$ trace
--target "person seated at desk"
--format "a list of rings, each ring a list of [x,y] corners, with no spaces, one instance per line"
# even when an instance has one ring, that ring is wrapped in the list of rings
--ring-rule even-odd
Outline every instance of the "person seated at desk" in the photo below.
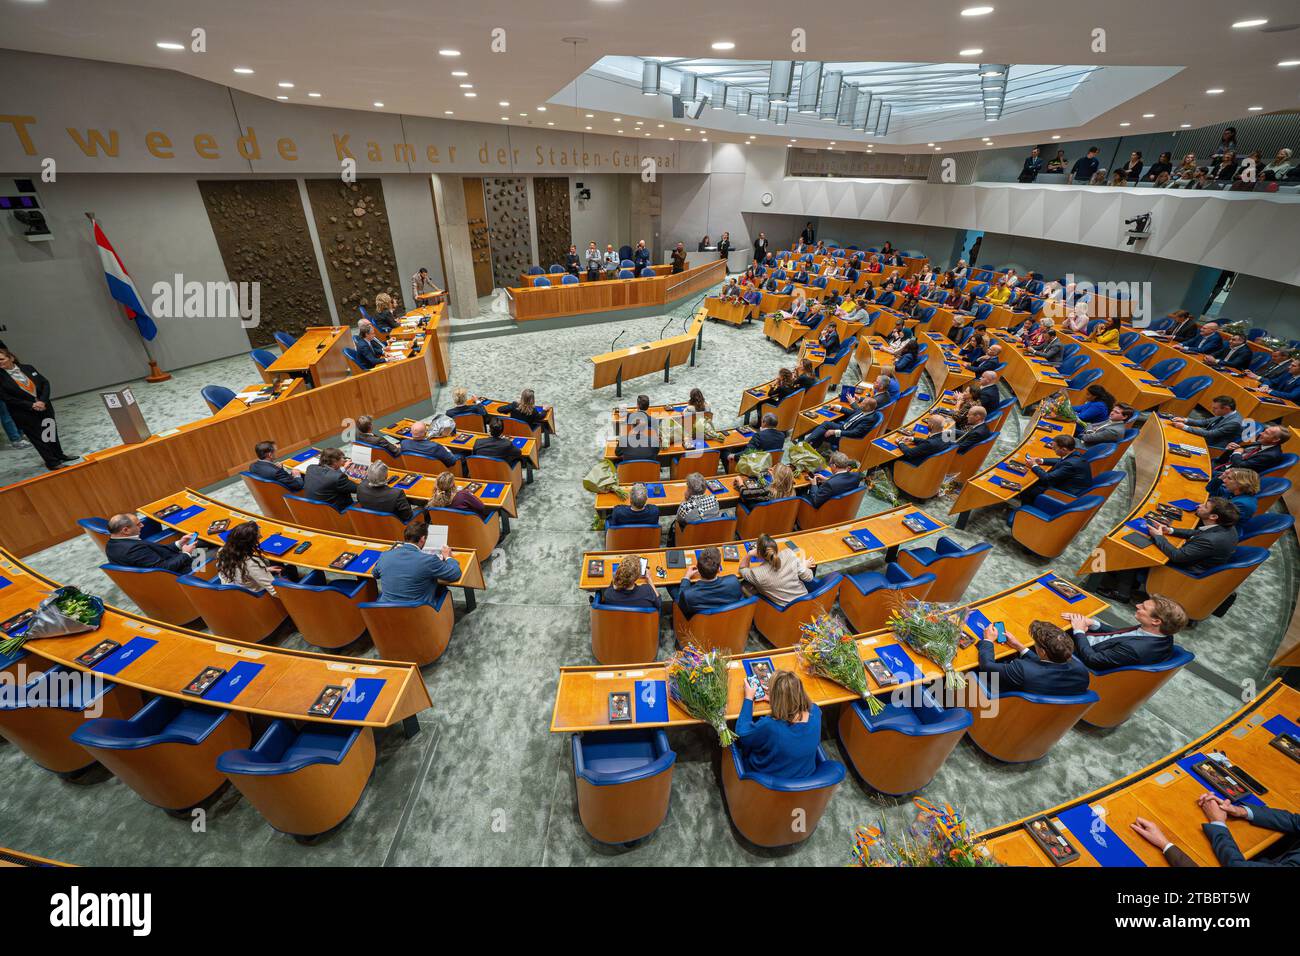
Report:
[[[356,487],[342,470],[348,462],[342,451],[336,448],[327,448],[321,451],[317,463],[309,465],[305,471],[303,495],[309,499],[329,504],[341,513],[353,503],[353,497]]]
[[[710,242],[710,237],[706,234],[698,243],[697,251],[702,252],[708,250]]]
[[[578,253],[575,245],[570,245],[569,249],[565,256],[564,266],[567,273],[576,277],[580,275],[582,261]]]
[[[740,496],[739,505],[748,511],[758,504],[794,496],[794,474],[789,466],[782,463],[775,466],[762,476],[746,475],[733,481],[733,486]]]
[[[741,296],[741,300],[748,305],[757,306],[762,302],[762,291],[757,285],[749,285]]]
[[[377,338],[374,326],[367,319],[362,319],[359,324],[357,335],[355,339],[356,345],[355,353],[357,357],[357,364],[366,372],[385,362],[384,347]]]
[[[809,593],[806,584],[814,579],[814,571],[800,554],[782,547],[768,534],[764,533],[758,537],[753,551],[746,550],[740,561],[739,575],[747,591],[763,596],[781,608]]]
[[[413,515],[413,509],[403,490],[388,485],[389,471],[388,466],[381,462],[373,462],[369,466],[365,477],[357,488],[356,497],[357,506],[371,510],[394,515],[404,524],[410,521]]]
[[[957,444],[960,453],[988,439],[993,434],[986,421],[987,411],[982,405],[974,404],[967,409],[964,424],[965,430],[958,435]]]
[[[1078,406],[1073,406],[1073,410],[1080,421],[1089,424],[1107,421],[1116,403],[1115,397],[1099,383],[1092,383],[1086,387],[1085,392],[1089,400]]]
[[[1136,606],[1136,625],[1125,627],[1104,627],[1099,621],[1077,613],[1063,612],[1062,617],[1070,624],[1076,657],[1091,670],[1101,672],[1127,667],[1156,665],[1167,661],[1173,653],[1173,636],[1187,626],[1188,618],[1182,606],[1170,598],[1153,594]]]
[[[915,338],[909,338],[903,345],[895,359],[894,366],[895,373],[900,375],[912,372],[921,363],[920,344]]]
[[[1289,363],[1286,376],[1268,380],[1260,386],[1260,390],[1274,398],[1294,402],[1300,402],[1300,358]]]
[[[215,562],[218,579],[221,584],[239,586],[254,592],[265,592],[274,596],[276,592],[273,582],[276,576],[285,572],[286,568],[281,565],[268,562],[261,554],[260,546],[261,534],[259,525],[253,521],[244,521],[231,529],[216,556]],[[296,570],[290,579],[297,580]]]
[[[1196,513],[1201,523],[1194,529],[1174,529],[1169,526],[1147,520],[1149,535],[1155,546],[1166,558],[1169,566],[1183,568],[1194,574],[1204,573],[1227,562],[1235,551],[1239,538],[1236,526],[1239,522],[1239,514],[1235,506],[1222,497],[1214,496],[1198,507]],[[1085,580],[1085,587],[1099,596],[1127,603],[1146,582],[1148,568],[1094,572]],[[1167,537],[1176,537],[1185,541],[1180,548],[1168,542]]]
[[[1052,364],[1058,363],[1061,359],[1064,346],[1054,328],[1054,321],[1050,318],[1044,318],[1041,325],[1044,336],[1041,343],[1030,348],[1030,353],[1036,357],[1041,358]]]
[[[986,352],[970,364],[970,371],[977,376],[982,376],[990,372],[996,374],[1001,364],[1000,354],[1003,347],[1001,343],[994,341],[990,341]]]
[[[400,455],[401,451],[399,443],[389,438],[385,435],[375,430],[373,418],[368,415],[360,415],[356,420],[357,433],[354,442],[373,448],[379,449],[394,457]]]
[[[474,396],[465,387],[456,387],[453,392],[453,406],[446,410],[445,415],[454,419],[458,416],[467,415],[479,415],[486,418],[488,414],[482,400]]]
[[[960,351],[961,360],[968,365],[985,355],[991,341],[983,327],[977,327],[972,332],[969,338]]]
[[[1071,307],[1063,323],[1064,332],[1076,335],[1086,335],[1087,328],[1091,321],[1086,305],[1079,305]]]
[[[1231,443],[1239,441],[1244,423],[1242,417],[1236,409],[1236,402],[1231,396],[1222,395],[1214,398],[1210,406],[1211,416],[1203,419],[1189,419],[1184,416],[1177,416],[1172,419],[1173,424],[1187,432],[1204,438],[1208,446],[1215,448],[1225,448]]]
[[[822,303],[815,299],[810,302],[805,301],[806,309],[802,315],[796,315],[796,320],[801,325],[807,328],[812,329],[816,328],[823,320],[826,316]]]
[[[1254,516],[1258,509],[1257,495],[1260,489],[1260,477],[1257,472],[1244,468],[1228,468],[1223,473],[1220,480],[1223,490],[1223,494],[1238,511],[1238,523],[1244,522]]]
[[[1269,360],[1257,371],[1248,369],[1245,375],[1266,385],[1271,385],[1288,380],[1293,375],[1292,368],[1294,360],[1290,352],[1286,349],[1277,349],[1270,353]]]
[[[843,438],[858,439],[863,438],[879,425],[883,418],[883,414],[877,410],[877,402],[872,395],[864,393],[855,395],[855,399],[847,409],[843,410],[841,420],[837,422],[825,422],[817,426],[803,438],[805,442],[815,448],[824,445],[837,452]]]
[[[970,427],[969,416],[972,409],[977,406],[983,408],[987,417],[987,409],[980,403],[980,385],[976,382],[971,382],[956,389],[957,408],[951,414],[957,427],[962,429]]]
[[[1105,324],[1088,337],[1094,344],[1103,349],[1117,349],[1119,336],[1123,330],[1120,316],[1114,316],[1103,320]]]
[[[798,388],[808,389],[816,385],[819,379],[817,367],[813,365],[812,360],[806,357],[802,357],[797,360],[794,372],[795,380]]]
[[[615,458],[617,462],[638,460],[659,461],[660,445],[658,428],[648,413],[649,403],[648,396],[642,395],[637,397],[637,408],[625,416],[618,430]]]
[[[1238,332],[1230,336],[1226,349],[1221,354],[1207,358],[1207,364],[1215,368],[1227,368],[1239,371],[1245,371],[1249,366],[1254,354],[1248,344],[1246,337]]]
[[[686,497],[679,506],[675,515],[674,524],[675,529],[684,529],[686,525],[719,517],[721,512],[715,496],[708,489],[705,478],[699,472],[691,472],[686,479]]]
[[[488,437],[477,440],[473,448],[473,455],[503,460],[512,467],[521,461],[523,456],[510,438],[504,437],[504,427],[502,421],[498,418],[493,418],[488,425]]]
[[[287,469],[274,460],[278,450],[275,441],[259,441],[255,446],[255,459],[249,466],[249,473],[259,478],[276,482],[290,492],[297,492],[303,490],[303,479],[300,471]]]
[[[396,304],[394,299],[386,293],[379,293],[375,299],[374,305],[375,311],[371,318],[375,328],[386,335],[401,323],[396,315]]]
[[[1198,337],[1199,329],[1197,322],[1190,312],[1181,309],[1169,314],[1174,321],[1174,325],[1166,331],[1155,334],[1172,339],[1177,342],[1184,343]]]
[[[442,472],[435,481],[435,490],[428,502],[428,508],[446,508],[475,514],[481,518],[487,517],[489,510],[483,502],[467,488],[458,486],[452,472]]]
[[[1031,487],[1019,492],[1019,505],[1032,505],[1043,492],[1052,489],[1073,497],[1081,496],[1091,487],[1093,480],[1090,466],[1072,435],[1058,434],[1052,438],[1052,448],[1059,456],[1046,467],[1046,458],[1027,456],[1025,460],[1038,481]]]
[[[141,538],[142,524],[135,514],[122,513],[114,516],[107,521],[110,535],[105,548],[106,557],[109,563],[140,569],[162,569],[178,574],[190,573],[195,564],[194,552],[197,545],[197,535],[193,533],[183,536],[177,544],[147,541]]]
[[[881,366],[876,379],[872,384],[873,396],[879,405],[896,401],[901,393],[901,388],[895,376],[895,371],[893,365]]]
[[[809,281],[809,275],[805,267],[801,264],[791,279],[792,282],[802,285],[807,285]]]
[[[768,388],[767,402],[774,404],[778,403],[788,396],[800,390],[801,386],[798,383],[792,370],[788,368],[781,368],[778,372],[776,378]]]
[[[462,573],[450,547],[444,545],[438,554],[424,552],[429,526],[425,521],[415,521],[405,526],[403,542],[382,554],[371,570],[379,586],[378,603],[391,604],[420,603],[432,605],[446,590],[446,584],[460,579]]]
[[[697,549],[695,563],[689,567],[674,599],[684,616],[689,619],[697,612],[723,607],[743,600],[744,596],[739,579],[734,575],[719,576],[721,565],[721,552],[715,545]]]
[[[998,283],[988,291],[984,297],[985,302],[995,305],[1004,305],[1010,300],[1011,290],[1004,277],[998,281]]]
[[[825,352],[828,360],[839,350],[841,343],[840,337],[834,321],[825,323],[825,326],[819,334],[817,340],[818,344]]]
[[[646,484],[638,482],[631,489],[628,503],[616,505],[612,510],[605,527],[654,526],[659,525],[660,515],[658,507],[648,503],[648,490]]]
[[[777,293],[780,286],[774,275],[769,275],[767,279],[762,282],[761,288],[765,291],[772,293]]]
[[[602,263],[605,272],[612,273],[618,270],[622,261],[619,254],[611,244],[607,244],[606,249],[602,257]]]
[[[931,456],[952,448],[955,443],[955,434],[948,419],[939,413],[928,416],[925,423],[928,433],[926,437],[920,440],[910,437],[900,438],[900,448],[903,460],[912,465],[917,465]]]
[[[859,471],[860,464],[837,450],[828,457],[827,462],[830,475],[814,474],[805,496],[814,508],[819,507],[824,503],[837,495],[854,490],[860,485],[863,477]]]
[[[1133,410],[1128,405],[1115,404],[1105,420],[1092,424],[1080,424],[1075,436],[1079,443],[1086,447],[1112,442],[1117,443],[1122,441],[1127,428],[1126,423]]]
[[[539,427],[545,424],[547,416],[547,411],[536,403],[534,391],[530,387],[522,390],[518,399],[503,406],[500,413],[501,415],[523,421],[531,427]]]
[[[1218,322],[1210,321],[1202,325],[1197,336],[1178,346],[1181,351],[1194,355],[1209,357],[1213,357],[1224,351],[1225,345],[1223,339],[1218,333]]]
[[[1206,488],[1211,495],[1222,493],[1221,474],[1229,468],[1240,468],[1262,473],[1280,464],[1284,457],[1282,444],[1289,434],[1288,428],[1281,425],[1270,425],[1260,432],[1255,441],[1242,443],[1230,442],[1215,464],[1213,478]]]
[[[644,240],[639,240],[633,252],[632,259],[634,263],[636,276],[640,276],[643,269],[650,267],[651,255],[647,248]]]
[[[1285,841],[1273,846],[1252,860],[1246,860],[1227,826],[1228,818],[1244,819],[1256,826],[1286,834],[1300,834],[1300,814],[1261,805],[1235,804],[1206,791],[1196,801],[1208,820],[1202,827],[1217,861],[1224,867],[1263,867],[1300,866],[1300,845],[1293,842],[1289,849]],[[1142,817],[1136,817],[1130,826],[1143,839],[1161,851],[1169,865],[1175,867],[1197,867],[1195,860],[1168,838],[1158,825]]]
[[[686,404],[687,410],[697,416],[706,416],[711,413],[711,409],[704,396],[701,389],[697,388],[692,388],[688,396]]]
[[[599,593],[600,605],[608,607],[640,607],[658,609],[660,605],[660,597],[654,586],[647,581],[642,580],[640,556],[627,554],[621,557],[614,569],[611,584]]]
[[[771,412],[767,412],[762,415],[759,428],[755,433],[744,448],[728,458],[729,463],[743,454],[753,451],[758,451],[772,453],[780,451],[784,448],[786,433],[777,429],[778,421],[776,414]]]
[[[401,440],[399,447],[402,454],[409,453],[433,458],[449,468],[453,467],[461,460],[461,456],[437,442],[428,439],[430,425],[420,419],[412,423],[409,436]]]
[[[984,407],[990,413],[1001,404],[1001,393],[998,383],[1000,374],[995,370],[989,370],[980,374],[978,379],[979,389],[979,404]]]
[[[1050,622],[1035,620],[1030,624],[1029,635],[1034,642],[1034,653],[1008,632],[1005,643],[1019,654],[1002,662],[995,659],[996,628],[991,624],[985,629],[983,638],[977,644],[980,673],[997,675],[998,681],[991,687],[998,693],[1015,692],[1053,696],[1072,696],[1082,694],[1088,689],[1090,675],[1084,664],[1074,657],[1074,642],[1071,636]]]

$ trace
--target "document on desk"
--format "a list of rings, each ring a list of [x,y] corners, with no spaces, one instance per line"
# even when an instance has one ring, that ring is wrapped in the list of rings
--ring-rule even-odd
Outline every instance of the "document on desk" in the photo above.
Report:
[[[427,529],[427,536],[423,552],[439,555],[442,549],[447,546],[449,534],[449,527],[445,525],[428,524]]]

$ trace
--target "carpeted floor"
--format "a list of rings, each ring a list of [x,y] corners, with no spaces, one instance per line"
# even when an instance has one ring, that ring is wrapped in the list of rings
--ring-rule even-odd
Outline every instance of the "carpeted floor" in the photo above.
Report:
[[[683,323],[692,302],[664,316],[455,342],[452,380],[488,397],[512,397],[525,385],[557,409],[558,436],[544,453],[535,483],[525,487],[512,533],[490,561],[476,611],[459,615],[448,652],[423,672],[434,706],[420,716],[421,733],[408,741],[396,729],[382,736],[375,774],[355,813],[342,827],[308,847],[272,830],[238,792],[228,790],[205,808],[202,824],[168,817],[101,770],[68,783],[36,767],[12,746],[0,746],[0,844],[73,863],[109,865],[306,865],[843,864],[856,826],[884,819],[891,828],[904,828],[914,814],[910,801],[881,798],[849,774],[814,836],[790,852],[748,846],[731,827],[719,785],[716,737],[703,729],[672,731],[669,738],[678,754],[669,818],[652,837],[632,849],[595,844],[578,820],[568,738],[547,732],[559,666],[591,663],[587,599],[577,587],[581,553],[604,540],[591,526],[591,499],[579,481],[598,457],[614,400],[613,389],[591,390],[589,355],[606,351],[617,334],[625,344],[657,339],[666,323]],[[1024,767],[996,764],[963,741],[924,793],[961,807],[979,829],[1017,818],[1137,770],[1215,725],[1272,676],[1266,667],[1292,611],[1296,588],[1294,539],[1287,535],[1263,568],[1246,581],[1234,610],[1179,637],[1198,656],[1131,720],[1113,731],[1073,730],[1041,761]],[[674,370],[671,385],[652,375],[630,384],[628,396],[644,390],[656,402],[683,399],[692,387],[701,387],[723,424],[729,424],[743,388],[768,379],[788,358],[753,325],[740,329],[709,323],[697,367]],[[981,567],[966,596],[988,595],[1052,567],[1069,573],[1128,508],[1132,474],[1064,556],[1049,564],[1011,541],[1002,513],[978,513],[966,531],[946,533],[964,543],[991,541],[997,553]],[[207,382],[242,383],[256,378],[246,357],[183,371],[167,386],[136,388],[149,422],[156,430],[198,417],[205,411],[197,390]],[[130,608],[130,604],[97,569],[102,556],[89,540],[77,539],[29,557],[35,569]],[[59,415],[74,450],[108,443],[96,395],[62,400]],[[216,488],[216,498],[256,510],[241,482]],[[1017,443],[1024,419],[1013,412],[995,454]],[[827,753],[839,757],[830,714],[823,728]],[[426,415],[449,404],[446,389],[432,404],[405,411]],[[665,615],[660,656],[672,649],[671,620]],[[0,482],[18,476],[4,451]],[[946,502],[927,503],[929,513],[944,518]],[[877,558],[838,571],[879,567]],[[373,657],[368,642],[348,651]],[[864,513],[885,507],[868,498]],[[306,646],[293,634],[286,645]]]

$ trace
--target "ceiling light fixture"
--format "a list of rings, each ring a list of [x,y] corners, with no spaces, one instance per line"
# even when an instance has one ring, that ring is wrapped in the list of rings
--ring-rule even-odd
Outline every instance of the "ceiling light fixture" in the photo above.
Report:
[[[719,41],[711,44],[712,49],[719,51],[727,51],[735,49],[735,43],[730,41]]]
[[[155,45],[159,48],[168,51],[182,51],[186,48],[183,44],[172,41],[158,41]]]
[[[976,6],[961,10],[961,16],[968,17],[974,17],[983,16],[992,13],[994,9],[992,6]]]
[[[456,57],[460,56],[460,51],[455,49],[445,48],[438,51],[440,55],[448,57]]]
[[[1247,111],[1262,111],[1264,107],[1255,105],[1256,106],[1249,106]]]
[[[380,101],[374,101],[373,106],[377,108],[384,108],[384,103]]]
[[[1269,22],[1267,18],[1253,18],[1235,22],[1231,25],[1233,29],[1243,29],[1265,25]]]
[[[309,92],[307,95],[312,98],[319,98],[323,95],[319,92]]]
[[[983,48],[970,48],[959,51],[959,56],[976,56],[983,53]]]
[[[1212,88],[1205,91],[1206,95],[1218,95],[1223,93],[1225,89],[1219,88]]]
[[[470,91],[472,92],[464,92],[464,96],[468,98],[475,98],[477,95],[477,93]]]
[[[452,71],[451,74],[454,77],[464,77],[468,76],[468,72],[461,70],[456,71]]]
[[[237,67],[232,70],[237,74],[246,75],[250,75],[254,73],[253,69],[245,67]]]
[[[285,95],[277,95],[277,100],[282,100],[280,101],[288,100],[289,97]]]
[[[1287,60],[1279,61],[1277,65],[1278,67],[1287,68],[1300,66],[1300,60],[1293,59],[1291,60]]]

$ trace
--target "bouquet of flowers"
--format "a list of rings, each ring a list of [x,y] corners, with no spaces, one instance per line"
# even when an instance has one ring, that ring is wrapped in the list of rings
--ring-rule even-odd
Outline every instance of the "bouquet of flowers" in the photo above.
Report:
[[[947,685],[952,688],[964,687],[965,681],[961,674],[954,670],[952,664],[959,647],[959,640],[963,619],[961,613],[954,610],[955,605],[913,600],[908,600],[894,610],[887,622],[897,636],[911,648],[943,668]]]
[[[1040,407],[1045,416],[1060,422],[1072,423],[1078,421],[1078,417],[1073,408],[1067,392],[1060,391],[1042,400]]]
[[[864,699],[871,714],[878,714],[884,707],[869,691],[864,667],[858,652],[856,641],[837,619],[828,614],[822,614],[813,621],[801,625],[800,630],[803,636],[796,646],[796,654],[810,672],[840,684]]]
[[[889,472],[883,468],[877,468],[867,474],[865,480],[867,491],[871,496],[892,506],[898,506],[901,502],[898,490],[895,485]]]
[[[985,843],[971,834],[968,824],[960,812],[946,804],[940,809],[923,798],[914,798],[918,814],[908,833],[896,841],[885,833],[883,822],[877,827],[860,826],[855,834],[851,865],[863,867],[877,866],[953,868],[994,867],[1000,865],[989,851]]]
[[[1238,335],[1247,336],[1249,328],[1248,323],[1242,320],[1238,320],[1225,323],[1220,325],[1219,331],[1229,335]]]
[[[704,650],[692,642],[674,654],[667,662],[668,686],[671,697],[692,716],[713,726],[718,734],[720,745],[725,748],[735,742],[736,736],[726,725],[725,714],[728,692],[728,681],[725,658],[718,649]]]
[[[0,631],[0,657],[8,657],[18,653],[28,640],[78,634],[99,629],[106,608],[100,598],[87,594],[72,586],[64,586],[53,591],[39,603],[22,633],[14,637]]]

